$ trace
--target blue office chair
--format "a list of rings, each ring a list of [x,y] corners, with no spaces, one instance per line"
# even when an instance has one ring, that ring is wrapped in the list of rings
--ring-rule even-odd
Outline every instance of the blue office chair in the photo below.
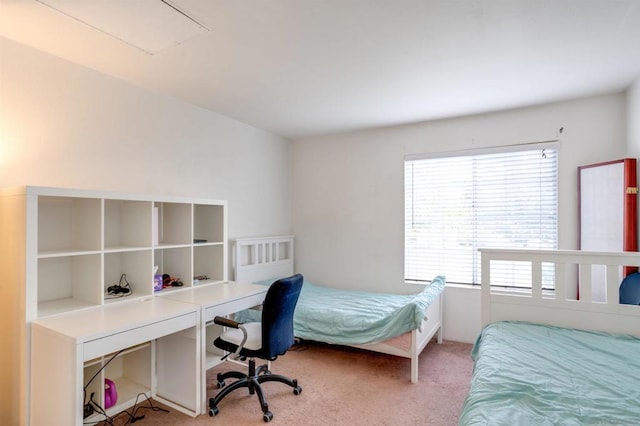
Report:
[[[247,387],[250,394],[257,393],[263,413],[264,422],[272,421],[273,415],[269,409],[261,384],[267,382],[276,381],[292,386],[294,395],[299,395],[302,390],[296,379],[292,379],[279,375],[272,374],[268,369],[268,365],[263,365],[256,369],[254,357],[270,361],[276,360],[277,356],[282,355],[294,344],[293,315],[303,283],[303,275],[297,274],[290,277],[278,280],[269,287],[264,300],[262,314],[262,321],[242,324],[223,317],[215,317],[213,322],[230,328],[215,340],[214,345],[228,352],[230,356],[244,360],[248,358],[248,373],[233,371],[217,374],[217,388],[224,388],[214,397],[209,399],[209,415],[213,417],[219,413],[218,405],[228,394],[237,389]],[[238,379],[225,388],[225,381],[228,377]]]
[[[619,291],[619,303],[621,304],[640,305],[640,272],[636,272],[631,274],[624,278],[620,286]]]

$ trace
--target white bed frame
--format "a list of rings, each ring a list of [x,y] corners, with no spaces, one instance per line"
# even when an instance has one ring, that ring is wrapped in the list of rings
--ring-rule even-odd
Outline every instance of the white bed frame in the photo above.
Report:
[[[294,264],[293,257],[294,253],[293,236],[277,236],[273,237],[244,238],[233,241],[233,264],[236,282],[251,282],[289,276],[294,273]],[[427,310],[420,329],[407,333],[408,345],[400,345],[394,344],[390,341],[360,345],[350,345],[355,347],[376,352],[403,357],[411,359],[411,383],[418,383],[418,356],[435,335],[438,343],[442,343],[442,330],[443,296],[442,292]]]
[[[482,326],[500,320],[523,321],[548,324],[556,326],[636,335],[640,337],[640,306],[619,304],[619,286],[623,278],[622,274],[623,266],[640,266],[640,253],[628,252],[598,252],[567,250],[515,250],[481,249],[482,291]],[[509,291],[491,287],[491,264],[496,261],[517,261],[531,264],[531,291]],[[542,263],[550,263],[555,265],[555,292],[542,291]],[[605,286],[606,301],[593,301],[592,285],[597,283]],[[576,290],[579,286],[580,300],[576,300]]]

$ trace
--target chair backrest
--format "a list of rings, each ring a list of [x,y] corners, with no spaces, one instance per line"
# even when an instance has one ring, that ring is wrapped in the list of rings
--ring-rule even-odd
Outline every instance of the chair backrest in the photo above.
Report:
[[[292,276],[275,281],[269,288],[266,295],[263,303],[262,318],[262,351],[266,359],[272,359],[279,355],[283,354],[294,344],[293,316],[303,283],[303,277],[300,273]]]
[[[631,274],[624,278],[620,286],[619,291],[619,303],[622,304],[640,305],[640,272],[636,272]]]

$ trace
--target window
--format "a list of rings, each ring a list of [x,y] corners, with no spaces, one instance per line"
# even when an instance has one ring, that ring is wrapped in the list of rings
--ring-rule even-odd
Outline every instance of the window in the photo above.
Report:
[[[480,248],[518,248],[557,249],[557,147],[552,143],[510,147],[500,152],[486,151],[434,158],[414,157],[405,159],[405,281],[430,281],[435,275],[443,274],[451,283],[480,284]],[[509,287],[530,287],[529,265],[506,262],[497,268],[492,264],[492,283]],[[553,271],[550,265],[543,265],[543,288],[553,288]]]

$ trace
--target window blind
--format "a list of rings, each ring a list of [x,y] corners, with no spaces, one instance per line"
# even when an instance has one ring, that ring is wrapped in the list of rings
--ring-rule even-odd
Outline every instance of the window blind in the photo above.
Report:
[[[449,282],[456,283],[479,284],[481,274],[479,248],[520,248],[557,249],[557,148],[555,144],[545,144],[533,148],[527,145],[515,150],[433,158],[405,159],[405,281],[428,281],[438,274],[444,274]],[[530,287],[530,266],[511,262],[504,262],[498,265],[492,264],[491,283],[510,287]],[[553,288],[553,271],[550,265],[543,265],[543,288]]]

